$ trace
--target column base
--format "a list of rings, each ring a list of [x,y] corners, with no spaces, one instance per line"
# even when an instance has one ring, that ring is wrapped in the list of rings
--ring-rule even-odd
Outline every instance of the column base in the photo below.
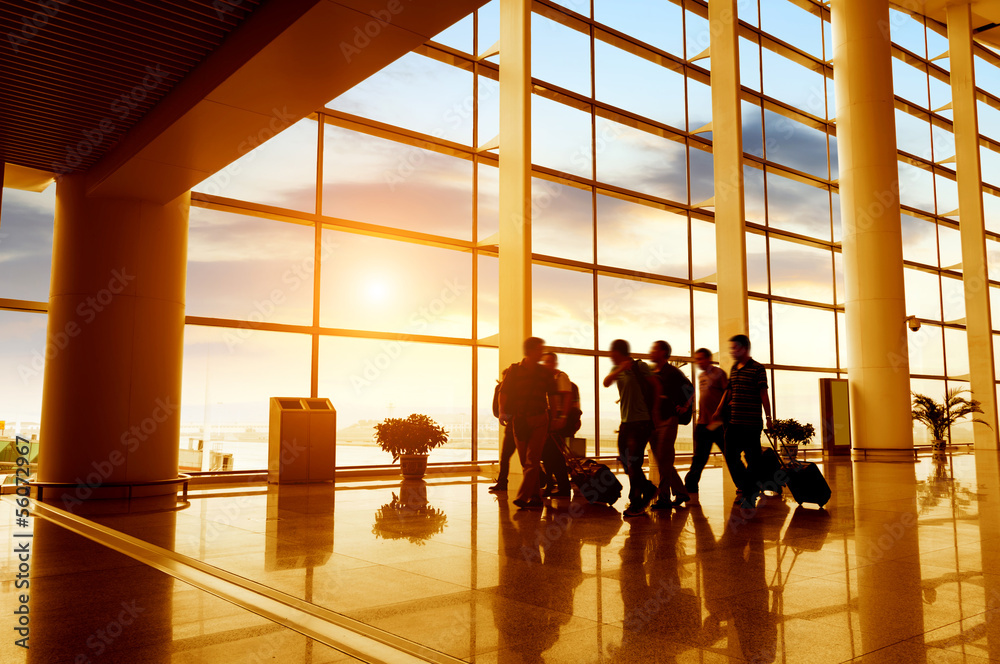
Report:
[[[147,482],[125,483],[108,483],[93,487],[72,483],[30,481],[28,485],[31,497],[37,501],[47,503],[75,513],[114,513],[174,509],[178,503],[177,492],[182,491],[181,501],[187,503],[188,484],[190,476],[182,474],[175,478]]]
[[[870,460],[875,461],[885,461],[906,462],[913,463],[917,461],[917,449],[912,448],[853,448],[851,452],[851,456],[853,460],[860,461]]]

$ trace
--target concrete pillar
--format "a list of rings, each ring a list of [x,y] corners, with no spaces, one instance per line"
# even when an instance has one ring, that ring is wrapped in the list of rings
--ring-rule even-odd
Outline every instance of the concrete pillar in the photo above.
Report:
[[[58,182],[40,438],[38,481],[85,484],[87,488],[69,492],[70,498],[120,497],[123,491],[101,486],[108,483],[136,483],[177,478],[189,194],[163,206],[145,201],[87,197],[84,176],[65,176]],[[67,502],[66,491],[45,491],[46,500]],[[156,494],[156,490],[136,488],[136,493]],[[167,486],[159,492],[172,493],[177,487]]]
[[[863,448],[871,455],[912,455],[913,448],[905,303],[890,44],[888,0],[833,0],[832,19],[844,257],[849,378],[854,449]]]
[[[737,334],[749,334],[755,342],[748,320],[742,130],[738,36],[737,0],[713,0],[708,6],[711,41],[710,52],[712,69],[713,155],[715,184],[714,193],[717,254],[717,289],[720,343],[718,355],[721,367],[728,370],[731,363],[728,353],[728,339]]]
[[[984,215],[982,197],[978,123],[975,90],[971,8],[967,3],[947,7],[947,14],[955,143],[963,274],[966,309],[966,321],[971,387],[974,398],[980,401],[984,414],[978,418],[990,424],[973,424],[976,448],[993,449],[998,448],[997,414],[992,326],[988,279]]]
[[[500,53],[499,210],[500,221],[499,240],[499,357],[500,371],[522,358],[522,345],[525,338],[531,335],[532,301],[531,290],[531,81],[530,53],[531,0],[500,0]],[[512,496],[521,480],[523,471],[516,453],[511,459],[509,483]],[[504,432],[501,426],[500,439],[502,444]]]
[[[500,8],[500,54],[499,211],[500,218],[499,245],[500,308],[499,353],[501,369],[522,358],[522,341],[531,334],[531,104],[530,49],[531,0],[502,0]]]

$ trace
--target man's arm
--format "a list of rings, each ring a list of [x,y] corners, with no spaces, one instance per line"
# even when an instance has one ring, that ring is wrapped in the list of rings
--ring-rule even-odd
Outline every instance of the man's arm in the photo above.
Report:
[[[761,399],[765,415],[765,428],[770,429],[772,423],[771,404],[769,398],[769,392],[767,387],[765,387],[760,390]]]
[[[499,418],[501,425],[506,426],[510,420],[506,410],[507,398],[506,394],[501,388],[498,401],[500,414]]]
[[[615,382],[618,378],[630,365],[630,359],[615,366],[609,374],[604,378],[603,383],[604,387],[608,387]]]

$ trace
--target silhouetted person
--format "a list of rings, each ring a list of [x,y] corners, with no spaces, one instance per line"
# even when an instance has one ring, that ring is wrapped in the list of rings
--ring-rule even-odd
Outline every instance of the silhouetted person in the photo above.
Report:
[[[734,363],[729,375],[729,384],[720,407],[719,413],[728,407],[729,415],[725,436],[725,456],[727,465],[734,481],[742,494],[738,501],[744,507],[754,507],[759,491],[757,484],[757,470],[761,454],[760,442],[763,425],[761,418],[762,408],[766,416],[766,426],[771,427],[771,406],[768,394],[768,383],[765,367],[750,357],[750,339],[745,335],[736,335],[730,339],[730,353]],[[741,459],[741,454],[746,458],[746,466]]]
[[[557,392],[549,398],[550,418],[550,430],[542,454],[543,476],[543,484],[547,489],[548,495],[568,497],[572,494],[568,471],[562,449],[565,445],[567,421],[573,398],[573,386],[567,374],[558,369],[558,358],[554,352],[545,352],[542,357],[542,364],[553,373]]]
[[[503,433],[499,453],[499,473],[495,484],[488,489],[492,492],[506,492],[508,487],[508,481],[510,462],[511,458],[516,450],[513,428],[509,426],[504,426]],[[494,408],[494,415],[499,418],[500,414],[499,405],[499,393],[503,378],[507,375],[507,369],[504,369],[495,391]]]
[[[697,414],[694,431],[694,452],[689,471],[685,477],[685,488],[690,497],[690,504],[698,504],[699,485],[703,470],[711,453],[713,444],[718,446],[720,452],[724,452],[724,440],[725,431],[722,422],[717,413],[728,385],[728,379],[724,371],[712,363],[713,353],[704,347],[695,352],[694,359],[700,371],[699,378],[699,392]]]
[[[642,468],[646,448],[653,431],[652,415],[647,404],[649,391],[656,390],[655,381],[647,364],[633,359],[630,354],[630,347],[627,341],[618,338],[611,343],[609,356],[615,366],[603,382],[604,388],[617,383],[620,399],[621,423],[618,434],[619,458],[629,477],[629,504],[623,515],[629,517],[642,515],[655,494],[656,488],[646,477]]]
[[[651,449],[656,460],[660,476],[658,491],[658,499],[652,507],[656,509],[667,509],[683,505],[689,498],[682,480],[674,465],[676,454],[675,447],[679,424],[679,416],[689,411],[693,406],[694,388],[687,376],[679,369],[669,363],[672,351],[670,345],[665,340],[655,341],[650,351],[655,367],[653,373],[659,381],[658,396],[653,414],[654,431]],[[671,502],[671,492],[675,498]]]
[[[548,398],[555,393],[555,381],[551,371],[539,364],[543,351],[544,341],[537,337],[530,337],[523,342],[525,356],[522,361],[511,365],[501,386],[499,398],[500,418],[501,425],[513,427],[515,443],[523,469],[523,479],[514,504],[523,509],[541,509],[543,505],[540,494],[541,458],[549,428]]]

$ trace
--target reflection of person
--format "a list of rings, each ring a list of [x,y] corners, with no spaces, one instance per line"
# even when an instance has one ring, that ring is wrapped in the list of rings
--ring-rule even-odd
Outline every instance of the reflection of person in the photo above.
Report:
[[[696,541],[696,555],[701,564],[703,593],[705,597],[705,608],[709,614],[705,619],[699,637],[699,645],[708,646],[723,637],[723,621],[735,632],[740,653],[726,653],[738,659],[758,663],[770,663],[776,660],[778,605],[775,601],[773,610],[767,579],[763,532],[764,524],[757,520],[746,520],[737,506],[733,508],[721,539],[716,543],[711,527],[700,506],[696,505],[691,509]],[[775,588],[774,593],[780,593],[780,588]]]
[[[724,431],[721,420],[716,414],[728,385],[728,380],[724,371],[712,363],[713,357],[712,352],[704,347],[694,353],[695,362],[699,369],[699,399],[694,431],[694,453],[689,470],[685,477],[685,488],[690,497],[690,504],[696,504],[698,500],[700,478],[711,452],[713,444],[718,446],[720,452],[724,452]]]
[[[654,343],[650,351],[655,367],[653,374],[658,378],[660,388],[653,415],[655,429],[651,449],[656,460],[660,475],[660,483],[658,489],[658,500],[652,505],[653,509],[668,509],[672,507],[679,507],[689,500],[684,484],[674,465],[676,453],[675,448],[680,416],[691,409],[694,397],[694,387],[681,370],[670,364],[671,350],[669,343],[661,340]],[[676,499],[671,502],[671,491]]]
[[[651,643],[655,643],[658,655],[654,662],[675,662],[678,655],[694,646],[679,645],[690,640],[690,635],[696,631],[700,623],[700,611],[699,600],[692,590],[681,586],[678,555],[678,542],[684,530],[688,517],[686,512],[678,512],[671,517],[665,516],[658,519],[655,525],[633,521],[621,551],[622,562],[619,577],[623,608],[622,639],[621,648],[612,661],[630,662],[649,661]]]
[[[548,396],[556,392],[553,374],[539,363],[543,351],[544,341],[537,337],[529,337],[523,344],[525,356],[522,361],[511,365],[501,386],[499,397],[500,424],[513,427],[515,443],[523,468],[523,478],[514,504],[523,509],[541,509],[543,505],[540,494],[541,456],[549,429]]]
[[[572,384],[567,374],[558,369],[558,358],[554,352],[547,352],[542,355],[542,365],[551,371],[555,379],[556,393],[549,398],[550,418],[550,431],[545,443],[542,456],[543,471],[543,484],[547,487],[548,495],[568,497],[571,493],[568,471],[562,449],[565,444],[565,429],[572,398]]]
[[[642,468],[646,446],[650,439],[653,429],[652,417],[647,406],[646,391],[653,389],[654,380],[647,364],[631,358],[629,342],[619,338],[611,343],[610,358],[615,366],[602,383],[605,388],[616,382],[620,397],[621,423],[618,434],[619,458],[629,477],[629,504],[623,515],[630,517],[642,515],[655,494],[655,486],[647,480]]]
[[[561,627],[572,617],[572,598],[575,587],[582,581],[582,543],[569,534],[572,519],[557,519],[558,533],[551,535],[551,521],[541,519],[539,513],[521,512],[511,517],[506,503],[501,501],[499,531],[500,556],[498,584],[492,593],[494,623],[498,631],[498,643],[501,655],[506,651],[512,651],[521,663],[543,663],[542,654],[558,641]],[[545,572],[545,568],[558,567],[558,583],[546,585],[546,595],[539,592],[539,579],[552,578],[553,571]],[[533,606],[544,606],[546,610],[525,610]],[[573,578],[567,578],[567,572],[573,572]]]
[[[746,508],[755,506],[759,490],[757,483],[757,471],[761,454],[760,440],[762,431],[761,410],[765,412],[767,428],[771,427],[771,407],[768,395],[768,382],[765,368],[750,356],[750,339],[745,335],[736,335],[730,339],[730,351],[734,364],[730,372],[729,384],[719,409],[729,406],[730,416],[725,435],[725,456],[727,465],[734,481],[742,493],[740,505]],[[741,460],[741,454],[746,458],[746,467]]]
[[[506,492],[508,481],[510,462],[511,458],[516,450],[514,438],[513,428],[509,426],[504,427],[500,451],[499,466],[499,473],[495,484],[488,489],[492,492]],[[499,392],[504,376],[505,378],[508,370],[504,369],[501,375],[501,380],[498,384],[496,390],[494,408],[494,414],[499,418],[500,413],[499,408]]]

